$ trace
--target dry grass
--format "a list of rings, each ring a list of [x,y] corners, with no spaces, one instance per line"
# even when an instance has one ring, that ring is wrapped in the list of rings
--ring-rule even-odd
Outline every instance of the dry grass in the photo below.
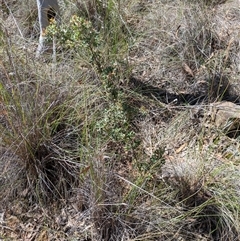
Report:
[[[33,27],[36,17],[34,13],[35,6],[26,0],[17,8],[14,2],[5,3],[0,20],[0,132],[0,186],[1,207],[0,212],[0,239],[9,240],[133,240],[240,240],[239,211],[239,137],[230,138],[214,125],[206,115],[210,102],[226,100],[238,103],[239,56],[238,29],[232,26],[240,19],[237,3],[228,1],[150,1],[113,1],[68,1],[60,3],[63,14],[61,27],[51,26],[48,31],[50,41],[55,37],[57,50],[56,60],[48,52],[36,61],[34,50],[37,43]],[[30,4],[32,11],[25,10],[24,4]],[[20,225],[25,230],[18,230]]]

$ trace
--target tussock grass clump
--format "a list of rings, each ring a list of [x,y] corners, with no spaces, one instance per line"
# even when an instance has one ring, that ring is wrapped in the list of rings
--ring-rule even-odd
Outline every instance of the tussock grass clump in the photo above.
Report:
[[[219,11],[217,7],[213,9],[200,2],[179,1],[172,4],[171,2],[165,3],[157,3],[153,9],[144,15],[143,19],[138,26],[139,30],[138,45],[134,45],[130,53],[139,57],[135,60],[139,63],[135,69],[134,76],[138,79],[143,79],[154,86],[161,86],[169,91],[169,93],[179,93],[183,94],[188,93],[195,94],[195,100],[189,104],[204,100],[209,103],[210,102],[226,99],[225,90],[222,85],[226,86],[226,78],[231,84],[234,80],[233,75],[237,75],[234,57],[238,47],[237,42],[221,36],[225,26],[220,27],[216,21],[215,14]],[[224,14],[220,11],[219,14]]]
[[[18,84],[16,83],[8,89],[6,85],[1,85],[1,94],[4,105],[4,115],[1,127],[2,135],[2,143],[4,150],[4,154],[1,162],[10,161],[12,167],[15,162],[20,169],[19,177],[20,186],[15,187],[19,195],[23,190],[26,195],[30,195],[32,199],[45,202],[52,197],[59,198],[67,197],[70,190],[78,181],[78,175],[80,166],[80,162],[78,153],[81,129],[81,125],[73,106],[71,100],[68,95],[52,84],[47,84],[42,82],[36,83],[26,81]],[[7,160],[9,154],[14,155],[14,161]]]
[[[175,116],[171,122],[164,126],[158,125],[151,119],[142,123],[143,143],[143,147],[150,160],[145,172],[146,176],[140,171],[142,180],[137,187],[132,184],[137,194],[143,192],[147,195],[147,191],[151,190],[146,203],[141,202],[146,209],[136,210],[147,223],[148,221],[148,228],[155,231],[155,235],[164,239],[172,239],[177,238],[185,240],[230,240],[239,239],[238,203],[239,192],[238,185],[234,180],[238,179],[239,174],[237,165],[233,165],[225,159],[219,159],[218,156],[220,151],[218,148],[220,144],[215,144],[217,137],[213,143],[206,143],[204,131],[211,135],[209,130],[199,129],[198,138],[195,134],[198,128],[189,122],[188,110],[184,108],[184,111]],[[145,232],[145,236],[139,233],[139,237],[148,237],[150,241],[154,236],[153,232]],[[156,156],[159,146],[164,148],[161,155]],[[148,208],[154,211],[148,215],[145,212]],[[152,161],[157,157],[158,166]],[[155,224],[154,228],[151,226]]]
[[[232,61],[230,57],[234,50],[230,47],[231,43],[227,40],[221,39],[219,35],[214,28],[213,16],[209,12],[209,10],[197,4],[189,10],[186,10],[184,16],[186,22],[185,29],[182,33],[180,27],[178,36],[181,41],[181,45],[178,51],[187,82],[192,85],[193,91],[199,92],[199,95],[205,95],[206,101],[211,102],[226,99],[229,85],[228,83],[229,73],[228,71],[231,67]],[[197,12],[201,14],[195,15],[193,14]],[[194,11],[195,7],[197,11]],[[202,83],[205,82],[205,85]]]
[[[198,233],[203,237],[207,237],[213,240],[233,240],[239,236],[238,227],[239,229],[239,223],[236,219],[238,211],[237,205],[238,201],[236,199],[238,193],[234,192],[232,197],[226,195],[224,188],[217,186],[213,183],[203,183],[208,181],[202,179],[206,177],[206,172],[201,178],[194,181],[187,176],[183,177],[178,176],[173,183],[177,191],[177,198],[179,201],[178,205],[180,205],[183,209],[182,214],[185,219],[181,221],[183,226],[183,233],[186,231],[193,234],[195,238]],[[229,191],[233,188],[229,186]],[[218,195],[214,192],[218,190]],[[188,219],[190,219],[188,224]]]

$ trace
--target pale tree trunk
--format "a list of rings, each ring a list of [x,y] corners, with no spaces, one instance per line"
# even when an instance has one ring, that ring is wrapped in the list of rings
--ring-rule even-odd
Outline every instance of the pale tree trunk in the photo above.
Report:
[[[50,23],[51,18],[53,18],[58,22],[59,22],[60,16],[58,1],[56,0],[37,0],[38,12],[39,21],[40,29],[40,34],[39,43],[36,54],[36,57],[39,57],[41,53],[43,53],[47,48],[45,45],[45,30],[46,28]]]

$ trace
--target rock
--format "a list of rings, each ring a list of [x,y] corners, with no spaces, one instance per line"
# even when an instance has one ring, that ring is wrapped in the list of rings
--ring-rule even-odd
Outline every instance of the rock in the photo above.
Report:
[[[211,120],[218,129],[222,130],[225,134],[230,135],[230,137],[234,136],[235,137],[239,135],[240,133],[240,106],[235,104],[231,102],[223,101],[225,102],[220,102],[212,103],[210,106],[209,112],[208,114],[211,118]]]

